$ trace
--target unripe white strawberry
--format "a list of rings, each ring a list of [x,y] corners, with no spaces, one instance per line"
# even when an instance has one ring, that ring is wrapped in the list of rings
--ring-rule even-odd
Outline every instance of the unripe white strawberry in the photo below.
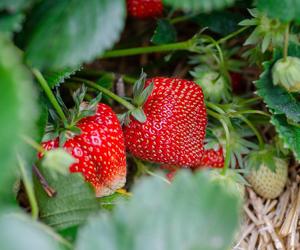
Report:
[[[292,92],[299,92],[300,90],[300,59],[296,57],[293,57],[289,56],[285,59],[279,59],[274,65],[272,71],[273,84],[276,85],[280,85],[284,87],[287,91]]]
[[[250,170],[246,177],[248,181],[252,186],[255,192],[264,198],[273,199],[279,196],[282,192],[285,186],[287,181],[288,171],[288,162],[285,160],[277,157],[271,154],[269,154],[266,156],[264,151],[259,153],[255,152],[250,155],[250,161],[248,156],[248,162],[246,162],[246,166],[251,165],[251,160],[253,164],[253,158],[255,158],[256,165],[255,167],[251,166],[248,170]],[[261,163],[257,162],[261,159]]]

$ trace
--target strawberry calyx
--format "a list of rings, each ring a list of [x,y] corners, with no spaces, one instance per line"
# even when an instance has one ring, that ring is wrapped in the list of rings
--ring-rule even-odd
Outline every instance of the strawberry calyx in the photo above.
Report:
[[[218,103],[222,101],[226,102],[230,100],[231,96],[231,92],[230,85],[226,77],[222,74],[216,71],[212,70],[207,67],[205,67],[199,66],[201,67],[196,67],[191,73],[192,77],[193,76],[196,83],[201,86],[202,90],[203,90],[205,99],[208,100]]]
[[[135,107],[135,108],[124,113],[118,116],[120,122],[125,125],[128,126],[131,120],[130,119],[131,116],[138,121],[142,123],[146,122],[146,116],[143,110],[143,106],[152,92],[154,87],[154,83],[153,82],[146,86],[145,85],[147,74],[142,71],[140,76],[138,80],[135,83],[133,87],[133,94],[132,103]]]
[[[258,170],[262,166],[267,166],[272,172],[276,172],[276,164],[277,160],[281,158],[278,154],[276,148],[273,146],[269,145],[265,145],[265,149],[256,150],[249,153],[245,159],[245,166],[247,170]]]
[[[52,109],[49,110],[51,121],[47,126],[43,140],[44,141],[52,140],[58,137],[59,139],[59,146],[62,147],[66,141],[72,138],[77,135],[81,135],[81,129],[75,125],[82,119],[91,116],[95,115],[99,101],[101,100],[102,94],[101,92],[93,99],[89,102],[83,101],[87,91],[87,86],[83,85],[73,93],[72,97],[75,105],[69,110],[63,101],[59,92],[57,88],[56,93],[56,98],[67,118],[67,122],[63,122],[59,117],[56,112]]]

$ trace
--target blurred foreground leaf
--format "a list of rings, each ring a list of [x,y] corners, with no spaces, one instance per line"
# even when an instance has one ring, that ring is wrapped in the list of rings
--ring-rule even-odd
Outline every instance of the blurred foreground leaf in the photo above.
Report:
[[[35,90],[29,73],[25,66],[22,65],[21,61],[22,59],[18,51],[10,41],[0,34],[0,117],[1,121],[0,132],[0,157],[1,161],[0,182],[0,196],[3,196],[3,193],[11,192],[13,180],[17,170],[16,158],[16,154],[18,151],[25,160],[32,158],[32,151],[29,146],[25,146],[21,136],[26,135],[31,137],[35,137],[35,124],[37,115],[36,106],[37,108]]]
[[[0,214],[0,233],[1,250],[32,250],[36,249],[41,250],[57,250],[62,249],[60,243],[59,243],[62,239],[58,236],[49,228],[37,222],[30,219],[26,216],[20,213],[10,213],[6,214]]]
[[[188,249],[207,250],[223,250],[228,248],[231,244],[234,233],[237,228],[239,219],[240,200],[235,196],[225,190],[222,186],[215,182],[211,182],[201,171],[193,176],[190,172],[179,173],[173,184],[169,185],[159,179],[149,178],[139,183],[133,191],[133,198],[115,209],[112,215],[104,214],[92,217],[87,224],[79,232],[75,250],[91,250],[95,249],[102,250],[116,250],[120,249],[125,250],[154,249],[159,250],[184,250]]]
[[[75,0],[47,0],[41,2],[39,6],[29,18],[24,33],[27,37],[25,44],[26,54],[27,60],[36,67],[41,68],[62,69],[68,67],[72,68],[78,66],[83,62],[87,62],[102,54],[106,50],[112,47],[114,43],[118,40],[124,25],[125,15],[125,1],[121,0],[91,0],[87,1]]]

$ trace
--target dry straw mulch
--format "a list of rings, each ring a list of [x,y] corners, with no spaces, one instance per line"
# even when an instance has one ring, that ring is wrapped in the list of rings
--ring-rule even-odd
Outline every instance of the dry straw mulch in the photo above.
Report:
[[[290,177],[285,190],[278,199],[271,200],[267,200],[260,197],[251,189],[247,187],[247,198],[243,208],[244,208],[244,219],[233,250],[300,250],[300,222],[299,217],[300,213],[300,168],[295,166],[290,168]]]

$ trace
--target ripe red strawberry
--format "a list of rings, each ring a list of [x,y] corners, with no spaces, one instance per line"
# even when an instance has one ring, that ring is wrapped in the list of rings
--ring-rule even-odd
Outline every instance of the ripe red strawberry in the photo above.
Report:
[[[210,149],[209,149],[205,151],[200,163],[198,167],[206,167],[219,168],[223,168],[224,164],[224,161],[223,150],[221,146],[218,150]]]
[[[124,127],[124,131],[125,143],[128,149],[133,155],[142,159],[154,162],[180,166],[198,166],[201,161],[204,152],[203,143],[207,121],[206,109],[204,102],[204,97],[200,86],[192,81],[182,79],[158,77],[146,81],[145,88],[153,81],[154,89],[142,107],[147,118],[146,122],[142,123],[132,118],[130,124]]]
[[[117,117],[110,107],[104,104],[99,103],[95,115],[83,118],[75,125],[81,129],[81,134],[69,139],[64,143],[63,147],[78,160],[78,161],[70,166],[70,172],[81,172],[85,178],[85,180],[91,183],[94,187],[96,192],[96,196],[100,197],[111,194],[117,189],[124,186],[126,179],[126,159],[124,141],[122,130]],[[42,143],[43,149],[50,150],[59,146],[58,138],[48,141]]]
[[[163,7],[162,1],[160,0],[127,0],[127,11],[129,16],[137,18],[146,18],[157,17],[162,15]]]

